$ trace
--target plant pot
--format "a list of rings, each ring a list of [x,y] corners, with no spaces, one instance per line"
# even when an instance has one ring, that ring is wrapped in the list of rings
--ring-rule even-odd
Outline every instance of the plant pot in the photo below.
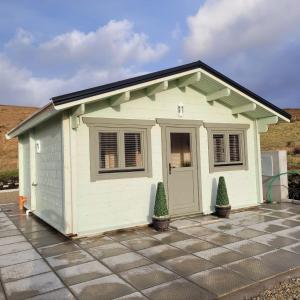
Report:
[[[216,215],[221,218],[229,218],[230,212],[231,211],[231,207],[230,205],[228,206],[217,206],[216,204]]]
[[[167,231],[169,229],[170,219],[169,217],[164,217],[156,218],[158,217],[153,217],[152,219],[153,223],[152,223],[155,230],[160,231]]]

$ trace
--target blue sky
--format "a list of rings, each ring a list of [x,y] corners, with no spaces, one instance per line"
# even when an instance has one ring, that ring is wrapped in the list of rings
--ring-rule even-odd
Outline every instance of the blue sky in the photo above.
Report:
[[[300,96],[298,68],[300,61],[300,3],[296,0],[276,0],[276,7],[273,0],[163,0],[138,0],[82,1],[78,0],[50,1],[10,1],[0,1],[0,104],[10,104],[42,106],[53,96],[90,87],[117,80],[197,60],[202,60],[280,107],[300,107]]]

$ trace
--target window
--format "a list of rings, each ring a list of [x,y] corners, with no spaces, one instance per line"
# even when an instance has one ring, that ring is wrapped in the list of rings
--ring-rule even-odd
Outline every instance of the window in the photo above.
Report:
[[[99,144],[99,174],[103,173],[122,172],[126,172],[138,170],[144,170],[143,150],[142,147],[144,135],[144,131],[132,132],[127,129],[122,130],[120,129],[115,129],[115,132],[110,132],[102,131],[98,132]]]
[[[238,170],[247,169],[247,158],[246,135],[246,130],[250,126],[241,124],[233,125],[229,124],[205,124],[208,129],[209,143],[210,172],[222,171],[227,170]]]
[[[90,149],[91,179],[92,181],[104,179],[122,178],[129,177],[147,177],[151,176],[151,127],[155,124],[154,121],[134,120],[105,119],[93,118],[83,118],[83,122],[89,126],[90,134]]]

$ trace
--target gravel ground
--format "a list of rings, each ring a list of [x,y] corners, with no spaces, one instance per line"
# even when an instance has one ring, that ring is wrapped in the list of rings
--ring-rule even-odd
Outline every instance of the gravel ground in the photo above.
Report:
[[[296,278],[294,278],[287,281],[281,283],[275,286],[271,289],[266,290],[258,295],[258,296],[251,298],[251,300],[293,300],[300,299],[300,277]]]

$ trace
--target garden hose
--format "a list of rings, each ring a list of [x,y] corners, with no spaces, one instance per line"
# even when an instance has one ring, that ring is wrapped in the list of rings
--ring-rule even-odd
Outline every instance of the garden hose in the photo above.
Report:
[[[275,180],[281,176],[286,174],[289,175],[289,174],[294,175],[300,175],[300,171],[296,170],[290,170],[290,171],[282,173],[276,175],[271,177],[267,182],[267,201],[268,203],[272,203],[273,202],[272,197],[272,186]]]

